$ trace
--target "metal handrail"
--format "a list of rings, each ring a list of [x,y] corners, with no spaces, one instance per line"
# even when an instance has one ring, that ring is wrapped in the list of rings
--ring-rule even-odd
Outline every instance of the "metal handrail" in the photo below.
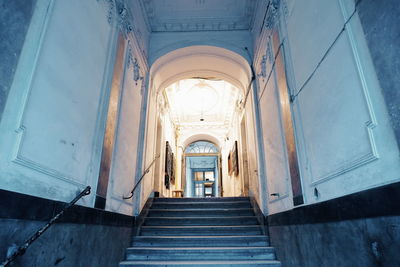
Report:
[[[127,197],[123,196],[123,199],[129,199],[133,197],[134,192],[143,179],[146,174],[149,173],[150,169],[155,162],[160,156],[160,154],[158,154],[153,160],[143,173],[142,175],[131,191],[129,196]]]
[[[0,264],[0,267],[5,267],[7,266],[19,256],[23,255],[29,246],[38,238],[52,225],[63,215],[65,211],[75,204],[78,200],[84,196],[89,195],[91,191],[91,188],[92,187],[88,186],[81,192],[69,203],[57,214],[46,224],[42,227],[34,234],[28,239],[26,240],[24,244],[18,247],[12,254],[8,256],[4,262]]]

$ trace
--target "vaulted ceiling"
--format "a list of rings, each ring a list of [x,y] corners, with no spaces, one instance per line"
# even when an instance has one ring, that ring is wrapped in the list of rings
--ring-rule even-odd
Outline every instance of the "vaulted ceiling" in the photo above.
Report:
[[[231,125],[235,110],[241,97],[240,90],[235,87],[226,81],[220,80],[190,79],[183,79],[167,87],[165,91],[168,103],[171,118],[174,124],[180,128],[193,129],[209,129],[211,128],[228,130]]]
[[[199,31],[236,30],[247,30],[251,28],[253,17],[255,2],[254,0],[140,0],[144,12],[147,16],[147,22],[153,32]]]

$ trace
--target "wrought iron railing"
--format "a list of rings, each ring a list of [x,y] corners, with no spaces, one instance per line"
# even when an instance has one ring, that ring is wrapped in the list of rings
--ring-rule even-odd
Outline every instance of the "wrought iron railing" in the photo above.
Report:
[[[64,212],[72,206],[80,199],[84,196],[89,195],[91,191],[91,188],[92,187],[88,186],[81,192],[70,202],[57,214],[46,224],[42,227],[28,239],[24,242],[24,244],[15,249],[9,253],[8,254],[6,260],[0,264],[0,267],[7,267],[12,262],[19,256],[23,255],[31,244],[37,239],[52,225],[64,214]]]
[[[123,199],[129,199],[133,197],[134,193],[134,192],[139,185],[142,181],[146,174],[149,173],[150,169],[152,166],[160,156],[161,155],[157,155],[146,169],[143,173],[140,178],[134,186],[130,193],[131,194],[127,197],[123,196]]]

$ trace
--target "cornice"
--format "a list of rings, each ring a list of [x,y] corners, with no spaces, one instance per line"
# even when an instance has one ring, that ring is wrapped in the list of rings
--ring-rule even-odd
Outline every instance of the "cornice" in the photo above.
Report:
[[[256,1],[251,0],[246,2],[243,13],[239,16],[232,19],[232,17],[204,18],[200,17],[194,18],[169,18],[162,20],[157,20],[157,16],[155,10],[154,5],[156,5],[156,1],[150,0],[140,0],[140,4],[147,17],[145,19],[153,32],[176,32],[199,31],[216,31],[239,30],[249,30],[252,26],[254,18],[255,3]],[[200,0],[195,3],[199,7],[203,7],[207,2]]]

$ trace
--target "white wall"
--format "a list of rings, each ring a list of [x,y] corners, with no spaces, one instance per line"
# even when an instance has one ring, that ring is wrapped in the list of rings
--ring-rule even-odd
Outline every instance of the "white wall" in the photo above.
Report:
[[[106,209],[109,210],[132,215],[134,211],[132,203],[134,199],[124,200],[122,196],[129,196],[135,184],[135,179],[141,173],[137,173],[138,169],[138,160],[137,156],[139,152],[138,147],[140,140],[140,134],[141,127],[140,122],[143,105],[145,90],[145,82],[144,78],[147,71],[147,66],[140,49],[136,41],[135,36],[130,36],[125,42],[125,48],[124,71],[121,85],[121,89],[116,132],[108,190],[107,195]],[[140,78],[135,81],[135,68],[138,68]],[[135,194],[138,194],[139,190],[135,190]],[[137,62],[135,67],[135,58]]]
[[[147,103],[146,132],[144,162],[144,168],[148,167],[157,155],[157,150],[156,145],[157,139],[161,139],[161,150],[160,157],[156,159],[159,163],[159,173],[156,173],[155,168],[155,164],[149,169],[149,173],[145,176],[142,188],[140,207],[141,209],[152,192],[155,190],[154,185],[154,180],[159,179],[159,188],[156,189],[160,191],[160,196],[168,197],[172,196],[172,190],[175,189],[175,184],[170,184],[170,189],[166,189],[164,183],[165,156],[166,142],[168,140],[175,156],[177,151],[176,142],[176,135],[175,128],[171,121],[169,115],[166,111],[166,103],[163,98],[162,94],[158,94],[153,82],[150,82],[149,98]],[[157,133],[157,122],[160,121],[162,126],[162,133]]]
[[[285,1],[281,0],[279,22],[271,31],[265,27],[260,35],[255,34],[256,44],[255,67],[258,78],[260,108],[262,123],[268,193],[278,192],[281,198],[269,197],[269,211],[273,213],[292,208],[290,181],[282,122],[279,108],[281,99],[278,93],[277,74],[273,66],[274,59],[281,41],[284,41],[281,50],[285,58],[287,81],[290,93],[294,99],[292,108],[305,203],[310,204],[400,180],[400,168],[399,153],[388,118],[386,109],[362,30],[357,13],[350,17],[354,10],[354,2],[350,0],[327,0]],[[271,38],[272,32],[279,32],[281,40]],[[315,187],[319,192],[318,197],[314,196]]]
[[[65,201],[69,201],[87,185],[92,185],[93,192],[96,188],[102,142],[102,132],[104,127],[105,105],[112,63],[115,40],[114,28],[107,21],[107,7],[100,2],[75,0],[65,1],[40,0],[37,4],[23,49],[14,81],[0,127],[0,169],[1,175],[0,188],[37,196]],[[94,200],[94,193],[84,198],[81,203],[90,206]]]
[[[249,196],[255,199],[260,207],[265,211],[264,202],[265,202],[263,196],[265,192],[265,187],[260,179],[263,178],[261,175],[260,157],[260,153],[259,148],[261,140],[258,140],[257,132],[258,128],[255,114],[256,110],[255,104],[255,100],[253,96],[253,91],[256,90],[253,85],[250,90],[248,98],[245,107],[243,115],[246,125],[247,149],[248,170],[249,188]]]
[[[144,129],[141,125],[146,82],[149,33],[142,17],[138,16],[141,10],[134,2],[124,21],[117,17],[115,3],[107,1],[69,1],[39,0],[28,33],[4,115],[0,127],[0,169],[1,175],[0,188],[46,198],[69,202],[75,195],[87,185],[92,186],[92,194],[79,201],[82,205],[93,206],[99,172],[109,94],[114,67],[118,31],[123,32],[125,37],[125,48],[124,69],[113,155],[108,190],[106,209],[121,213],[133,214],[132,200],[124,201],[121,196],[128,195],[136,177],[136,171],[141,164],[138,158],[140,134]],[[135,67],[138,71],[139,80],[135,81]],[[133,26],[131,33],[126,31],[128,25]],[[136,20],[131,20],[133,12]]]

